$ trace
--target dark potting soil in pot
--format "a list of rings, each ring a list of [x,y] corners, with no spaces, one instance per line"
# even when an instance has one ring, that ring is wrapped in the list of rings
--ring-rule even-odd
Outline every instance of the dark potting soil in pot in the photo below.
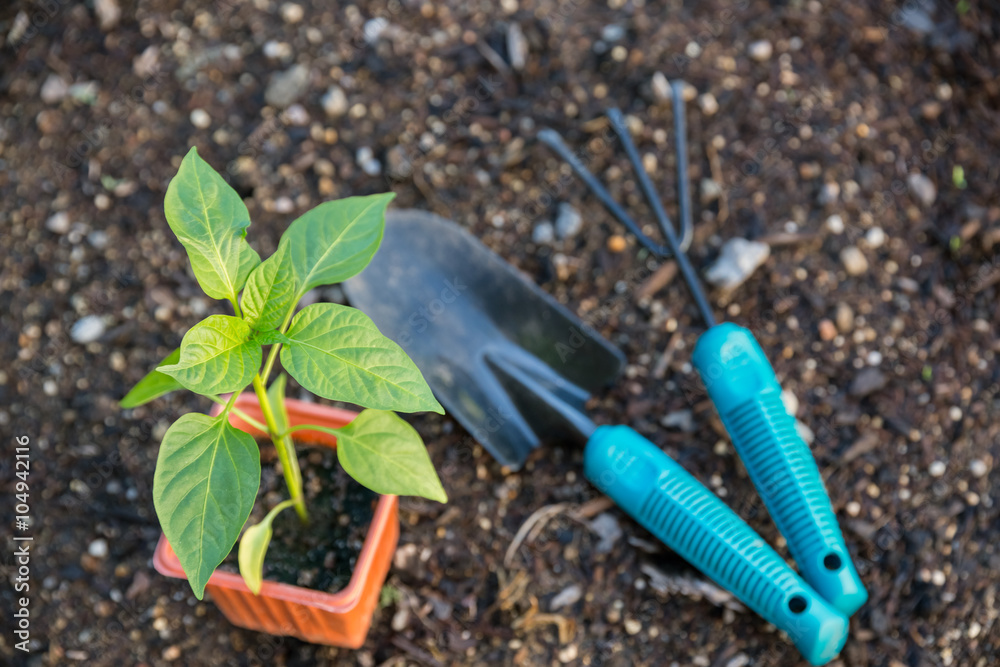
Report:
[[[379,496],[353,480],[338,463],[335,451],[326,447],[298,452],[309,519],[307,526],[301,522],[293,507],[280,513],[273,522],[273,536],[264,561],[264,579],[302,586],[313,590],[334,593],[346,587],[359,557]],[[262,477],[256,505],[247,525],[252,525],[260,521],[269,510],[289,496],[277,461],[262,462]],[[238,544],[220,567],[238,573]]]

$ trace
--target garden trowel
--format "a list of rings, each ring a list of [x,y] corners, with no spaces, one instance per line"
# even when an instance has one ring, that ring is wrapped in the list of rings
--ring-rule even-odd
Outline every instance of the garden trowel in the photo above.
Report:
[[[584,475],[651,533],[771,623],[787,632],[806,659],[819,666],[836,657],[847,638],[848,620],[799,577],[772,548],[733,511],[664,452],[627,426],[595,426],[582,410],[588,396],[613,382],[624,364],[621,353],[551,297],[455,224],[421,210],[389,211],[381,247],[366,270],[343,285],[353,305],[370,315],[383,334],[399,343],[417,364],[443,406],[503,464],[517,468],[543,440],[570,439],[584,443]]]

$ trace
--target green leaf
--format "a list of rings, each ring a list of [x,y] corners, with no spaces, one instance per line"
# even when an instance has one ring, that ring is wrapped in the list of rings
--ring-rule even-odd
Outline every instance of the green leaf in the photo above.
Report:
[[[380,244],[384,229],[385,210],[395,194],[391,192],[363,197],[352,197],[320,204],[294,221],[283,235],[279,245],[288,245],[290,261],[296,278],[296,302],[309,290],[318,286],[342,282],[360,272],[370,261]]]
[[[283,344],[290,342],[290,339],[279,331],[275,330],[270,330],[268,331],[260,331],[252,333],[251,340],[252,340],[262,345]]]
[[[238,560],[240,572],[247,586],[255,595],[259,594],[263,579],[263,563],[272,535],[272,524],[274,519],[280,512],[294,504],[292,500],[286,500],[274,507],[261,522],[247,528],[241,539],[238,554]]]
[[[252,329],[242,320],[232,316],[212,315],[190,329],[182,339],[180,359],[176,365],[160,367],[160,371],[174,378],[186,388],[201,394],[217,394],[239,391],[249,384],[261,365],[262,352],[260,343],[251,339]]]
[[[335,430],[338,460],[349,475],[365,487],[382,494],[420,496],[443,503],[447,501],[447,497],[421,438],[414,428],[393,412],[373,410],[365,410],[348,425]]]
[[[187,251],[197,280],[207,295],[216,299],[227,299],[234,302],[251,272],[261,262],[258,254],[250,247],[245,238],[247,228],[250,224],[249,213],[242,199],[210,165],[198,156],[196,148],[191,148],[168,187],[164,205],[167,222]]]
[[[167,430],[160,447],[154,477],[153,492],[154,506],[164,533],[178,557],[196,597],[202,599],[206,583],[215,569],[232,549],[252,509],[260,482],[260,466],[259,449],[251,436],[231,426],[225,414],[215,418],[191,412],[181,417]]]
[[[159,371],[162,366],[176,364],[181,356],[179,347],[169,355],[153,370],[137,383],[120,401],[120,406],[125,409],[133,408],[144,404],[159,397],[183,387],[176,379]]]
[[[250,275],[245,285],[242,297],[242,308],[245,321],[254,329],[260,331],[272,330],[278,328],[296,301],[296,279],[289,260],[289,244],[280,242],[277,252],[259,265]]]
[[[286,371],[308,390],[328,399],[350,402],[369,408],[407,412],[430,411],[444,413],[415,364],[398,345],[382,335],[372,321],[360,310],[332,303],[320,303],[303,308],[292,320],[287,335],[292,340],[281,349],[281,362]]]

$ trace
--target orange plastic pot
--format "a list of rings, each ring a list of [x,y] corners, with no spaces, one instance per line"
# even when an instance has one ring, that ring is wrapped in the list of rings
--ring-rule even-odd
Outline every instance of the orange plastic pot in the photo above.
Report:
[[[259,596],[252,594],[239,574],[216,569],[205,588],[228,620],[238,626],[271,634],[293,636],[309,642],[358,649],[364,642],[399,538],[398,500],[396,496],[382,495],[379,500],[358,560],[348,585],[342,590],[333,594],[282,583],[264,580]],[[335,428],[349,423],[358,414],[351,411],[288,399],[287,408],[291,425],[314,424]],[[152,559],[156,570],[165,576],[186,579],[178,558],[162,534]],[[235,406],[259,422],[264,420],[256,395],[247,392],[237,399]],[[295,433],[299,442],[336,447],[336,438],[326,433],[305,430]],[[254,436],[266,435],[231,413],[230,424]],[[216,405],[215,416],[222,410]]]

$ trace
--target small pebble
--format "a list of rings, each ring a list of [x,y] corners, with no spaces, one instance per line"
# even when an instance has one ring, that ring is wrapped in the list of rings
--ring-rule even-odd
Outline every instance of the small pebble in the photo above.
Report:
[[[627,246],[627,242],[624,236],[618,235],[611,235],[607,242],[607,247],[609,251],[616,254],[624,251]]]
[[[182,653],[180,647],[176,645],[170,645],[162,652],[162,656],[164,660],[172,662],[180,658]]]
[[[936,586],[940,587],[945,585],[946,581],[946,576],[943,571],[938,569],[933,571],[931,577],[931,582]]]
[[[698,101],[702,113],[708,116],[714,115],[719,109],[719,105],[715,97],[710,93],[705,93],[699,97]]]
[[[877,368],[865,368],[856,375],[849,388],[849,393],[853,396],[860,398],[864,397],[885,387],[888,381],[887,377]]]
[[[907,184],[909,191],[924,207],[928,207],[932,205],[936,199],[937,191],[935,184],[925,175],[918,173],[912,173],[907,176]]]
[[[578,656],[578,652],[579,650],[576,644],[570,644],[559,650],[558,657],[561,663],[566,664],[575,661]]]
[[[296,64],[286,70],[272,74],[264,94],[265,100],[268,105],[280,108],[285,108],[298,101],[308,88],[310,75],[307,66],[300,64]]]
[[[396,611],[391,620],[391,626],[394,631],[399,632],[403,631],[409,623],[410,615],[409,608],[403,607]]]
[[[627,618],[624,623],[624,627],[627,634],[631,635],[635,635],[639,633],[642,629],[642,625],[640,621],[634,618]]]
[[[748,47],[748,54],[750,58],[759,62],[762,62],[770,59],[773,53],[773,46],[771,42],[765,39],[752,42]]]
[[[102,538],[98,538],[91,542],[88,547],[88,554],[95,558],[105,558],[108,554],[109,550],[107,542]]]
[[[533,243],[541,245],[544,244],[551,244],[555,239],[555,229],[551,222],[543,221],[536,225],[533,230],[532,237]]]
[[[71,226],[69,217],[67,213],[63,211],[61,211],[54,214],[48,218],[45,224],[46,228],[50,231],[57,234],[65,234],[70,231]]]
[[[736,655],[726,663],[725,667],[745,667],[750,664],[750,659],[748,655],[744,653],[739,653]]]
[[[831,320],[827,319],[822,319],[818,325],[818,330],[821,341],[832,341],[837,335],[837,328]]]
[[[389,20],[383,17],[377,17],[367,21],[364,25],[363,30],[364,38],[367,44],[371,46],[375,45],[389,26]]]
[[[310,119],[309,115],[305,108],[300,104],[293,104],[286,109],[281,116],[284,121],[293,126],[302,127],[307,125]]]
[[[969,468],[972,475],[977,478],[984,477],[988,471],[988,467],[985,462],[980,459],[975,459],[970,462]]]
[[[281,6],[281,15],[283,20],[287,23],[292,24],[300,22],[304,16],[304,11],[301,5],[293,3],[286,3]]]
[[[839,234],[843,233],[845,228],[843,218],[837,214],[833,214],[826,219],[825,224],[827,230],[834,234]]]
[[[864,274],[868,271],[869,267],[867,260],[862,252],[856,246],[847,246],[841,251],[840,256],[841,261],[848,274],[852,276],[859,276]]]
[[[381,164],[374,156],[372,149],[367,146],[361,146],[356,153],[356,161],[359,167],[369,176],[375,176],[381,173]]]
[[[276,40],[268,40],[264,45],[263,50],[264,56],[270,59],[282,60],[289,59],[292,55],[292,50],[291,45],[286,42],[280,42]]]
[[[661,72],[656,72],[651,79],[651,90],[655,99],[660,102],[669,101],[672,97],[670,84],[665,75]]]
[[[579,585],[573,584],[564,589],[551,599],[550,608],[553,612],[564,607],[571,606],[581,599],[582,595],[582,590]]]
[[[93,6],[98,19],[101,30],[106,32],[111,30],[117,26],[121,18],[122,12],[117,0],[95,0]]]
[[[600,541],[595,547],[596,553],[609,553],[615,544],[622,537],[623,532],[618,521],[612,514],[605,512],[597,516],[588,524],[591,530],[598,536]]]
[[[581,214],[569,203],[564,202],[559,205],[558,213],[555,225],[557,236],[561,239],[568,239],[577,235],[582,230],[583,220]]]
[[[40,91],[40,96],[43,102],[47,104],[52,104],[60,102],[66,97],[68,90],[68,85],[63,78],[55,74],[50,74],[46,79]]]
[[[770,254],[770,248],[767,244],[736,237],[728,240],[722,247],[719,257],[705,270],[705,278],[709,283],[727,290],[735,289],[749,278],[757,268],[761,266],[768,258]]]
[[[942,106],[940,102],[933,100],[921,104],[921,114],[925,120],[934,120],[938,118],[942,111]]]
[[[852,309],[848,304],[841,302],[837,304],[835,316],[835,321],[837,329],[842,335],[848,333],[854,328],[854,313]]]
[[[946,470],[946,464],[939,460],[935,460],[937,461],[932,462],[928,468],[928,473],[933,477],[939,477],[943,476]]]
[[[322,98],[321,103],[326,114],[333,118],[340,117],[347,113],[349,106],[347,98],[344,92],[339,86],[333,85],[327,91]]]
[[[873,227],[866,233],[865,238],[866,244],[873,249],[881,247],[885,243],[886,235],[881,227]]]
[[[667,413],[661,418],[660,423],[666,428],[671,428],[678,429],[684,432],[694,432],[696,429],[692,410],[679,410]]]
[[[963,413],[961,409],[957,406],[952,406],[949,410],[949,416],[952,421],[956,422],[961,421]]]
[[[72,339],[79,344],[87,344],[96,341],[104,334],[106,327],[103,318],[96,315],[88,315],[77,321],[73,326],[70,333]]]
[[[841,187],[837,182],[826,182],[822,187],[818,196],[818,203],[821,205],[827,205],[836,202],[840,195]]]
[[[625,35],[625,28],[617,24],[608,24],[601,30],[601,39],[606,42],[616,42],[622,39]]]
[[[518,22],[511,22],[508,28],[506,37],[508,57],[511,67],[516,71],[521,71],[525,67],[528,54],[528,43]]]
[[[715,200],[720,198],[723,192],[722,186],[716,181],[710,178],[703,178],[700,183],[700,194],[702,205],[707,204]]]
[[[198,108],[195,109],[190,112],[190,122],[196,127],[200,129],[207,129],[211,124],[211,117],[205,110]]]

